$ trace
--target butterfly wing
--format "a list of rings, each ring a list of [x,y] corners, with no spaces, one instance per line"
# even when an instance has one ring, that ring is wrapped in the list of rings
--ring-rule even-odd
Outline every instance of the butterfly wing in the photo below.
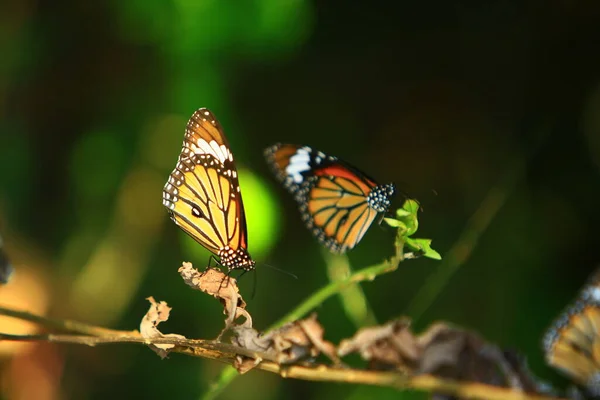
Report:
[[[221,263],[231,269],[253,269],[254,263],[247,252],[247,236],[245,214],[237,174],[232,155],[220,124],[208,109],[200,109],[193,114],[187,125],[182,151],[176,166],[163,190],[163,204],[168,208],[175,223],[202,245],[221,258]]]
[[[300,203],[300,209],[304,219],[308,226],[322,243],[331,250],[338,253],[342,253],[354,247],[362,238],[378,213],[368,205],[366,198],[372,187],[354,177],[331,175],[332,170],[324,171],[312,179],[311,187],[305,194],[305,199]]]
[[[354,167],[335,158],[305,146],[286,144],[278,144],[267,149],[265,153],[268,162],[278,178],[293,195],[298,203],[304,221],[320,242],[334,252],[341,253],[352,248],[360,241],[379,212],[387,211],[394,189],[393,185],[380,185]]]
[[[559,317],[545,335],[544,340],[544,348],[548,364],[560,370],[577,382],[585,387],[593,396],[600,396],[600,286],[596,276],[591,284],[587,285],[581,293],[573,306],[569,307],[565,313]]]

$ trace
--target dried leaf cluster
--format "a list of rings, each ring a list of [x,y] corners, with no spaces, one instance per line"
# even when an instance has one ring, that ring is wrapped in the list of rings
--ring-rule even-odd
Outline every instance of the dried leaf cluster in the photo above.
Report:
[[[547,386],[539,382],[529,371],[523,359],[514,353],[503,351],[493,344],[488,343],[475,333],[441,322],[433,324],[422,334],[414,334],[409,318],[400,318],[379,326],[367,327],[360,330],[351,338],[342,340],[338,346],[326,340],[324,327],[318,322],[316,312],[307,318],[295,321],[268,332],[260,332],[252,326],[252,319],[239,292],[236,281],[219,270],[210,268],[202,272],[197,271],[190,263],[184,263],[179,272],[190,287],[208,294],[219,300],[223,307],[225,318],[225,327],[216,340],[221,340],[226,332],[230,332],[229,341],[236,347],[247,350],[244,354],[237,354],[234,361],[235,368],[241,373],[247,372],[266,360],[279,364],[282,369],[289,365],[322,366],[317,359],[322,354],[328,358],[333,368],[350,368],[342,362],[342,358],[354,353],[366,362],[366,369],[374,371],[394,371],[403,376],[412,376],[428,374],[458,381],[478,382],[512,389],[518,392],[548,394]],[[141,325],[143,337],[174,337],[159,332],[155,325],[168,319],[170,308],[163,302],[158,303],[150,297],[151,306]],[[163,358],[173,345],[152,345],[154,350]],[[238,323],[239,317],[244,317],[243,321]],[[437,399],[449,399],[439,395]]]

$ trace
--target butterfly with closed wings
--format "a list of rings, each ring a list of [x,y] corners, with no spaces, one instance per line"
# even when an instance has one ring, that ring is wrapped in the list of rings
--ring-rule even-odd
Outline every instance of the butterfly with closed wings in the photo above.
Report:
[[[220,264],[230,271],[238,269],[251,272],[256,266],[247,250],[248,245],[245,215],[237,174],[232,153],[221,126],[214,115],[207,108],[201,108],[193,114],[187,125],[182,148],[176,167],[171,174],[163,190],[163,205],[168,208],[173,221],[195,240],[220,258]]]
[[[563,372],[585,388],[591,396],[600,396],[600,270],[598,270],[583,289],[572,306],[567,309],[553,324],[544,336],[543,344],[547,363]]]
[[[388,211],[395,188],[394,183],[380,185],[356,168],[338,159],[306,146],[287,144],[277,144],[265,149],[265,157],[277,177],[294,196],[306,225],[323,245],[335,253],[342,253],[356,246],[378,214]]]

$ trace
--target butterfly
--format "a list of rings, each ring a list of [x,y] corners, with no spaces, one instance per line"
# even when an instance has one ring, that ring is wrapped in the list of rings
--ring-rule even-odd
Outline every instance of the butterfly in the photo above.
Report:
[[[543,340],[543,345],[547,363],[561,371],[578,383],[586,388],[592,396],[600,396],[600,270],[598,270],[582,290],[574,303],[557,319],[546,333]]]
[[[265,150],[266,160],[277,177],[294,196],[306,225],[323,245],[335,253],[342,253],[356,246],[378,214],[386,212],[390,205],[395,189],[394,183],[380,185],[356,168],[334,157],[306,146],[287,144],[275,144]]]
[[[163,205],[168,209],[173,221],[195,240],[220,258],[220,264],[230,270],[241,269],[247,271],[254,270],[255,264],[247,250],[248,244],[245,214],[233,156],[221,126],[212,112],[204,107],[194,112],[187,125],[182,149],[176,166],[163,189]]]

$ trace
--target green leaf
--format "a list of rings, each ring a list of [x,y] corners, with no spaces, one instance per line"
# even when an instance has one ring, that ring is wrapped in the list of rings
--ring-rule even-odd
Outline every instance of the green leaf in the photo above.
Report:
[[[403,203],[402,209],[409,212],[411,214],[412,214],[416,215],[418,211],[420,206],[418,202],[416,200],[412,199],[407,199],[404,204]]]
[[[400,208],[396,210],[396,214],[398,218],[403,218],[407,216],[411,215],[411,212],[406,210],[402,208]]]
[[[406,238],[406,247],[407,247],[414,251],[420,252],[425,257],[437,260],[441,260],[441,256],[438,252],[431,248],[431,244],[432,240],[431,239],[417,238]]]
[[[418,229],[418,220],[416,214],[415,214],[407,221],[406,226],[407,224],[407,229],[406,236],[412,236]]]
[[[431,239],[417,238],[411,238],[417,231],[419,226],[417,213],[420,209],[419,203],[415,200],[407,199],[401,208],[396,210],[396,214],[397,218],[384,218],[387,224],[398,229],[396,239],[397,244],[405,246],[407,250],[415,253],[414,256],[423,256],[437,260],[441,260],[441,255],[436,251],[431,248]]]
[[[400,229],[406,230],[406,226],[403,222],[393,218],[384,218],[384,221],[389,225],[392,227],[399,228]]]

